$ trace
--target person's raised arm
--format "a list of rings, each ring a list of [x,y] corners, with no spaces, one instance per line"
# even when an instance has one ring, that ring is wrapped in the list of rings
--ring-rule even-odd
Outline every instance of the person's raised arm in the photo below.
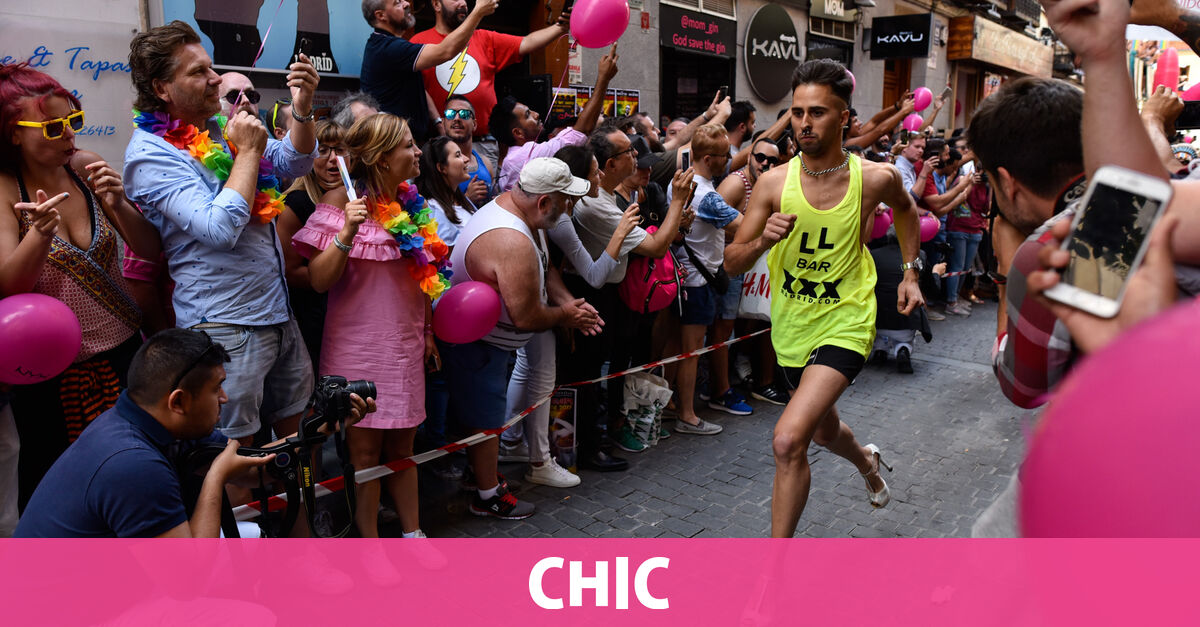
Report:
[[[314,104],[313,95],[319,83],[319,75],[309,58],[303,53],[288,67],[287,83],[292,99],[291,111],[294,118],[288,133],[292,144],[296,151],[306,155],[312,153],[316,148],[315,116],[312,116]],[[310,118],[303,122],[298,118]]]
[[[1082,119],[1082,133],[1084,164],[1088,179],[1101,165],[1118,165],[1165,180],[1169,177],[1143,127],[1140,123],[1127,63],[1125,44],[1125,32],[1130,16],[1130,3],[1126,0],[1042,0],[1047,19],[1055,33],[1077,56],[1088,79],[1088,87],[1085,91]]]
[[[864,124],[861,125],[861,132],[864,133],[874,130],[883,124],[886,132],[896,127],[905,115],[915,110],[915,102],[911,90],[904,92],[901,98],[896,101],[892,107],[882,109]],[[884,124],[886,122],[900,114],[909,104],[913,104],[913,109],[903,114],[892,124]]]
[[[710,122],[724,124],[731,113],[731,100],[727,96],[721,99],[721,92],[717,91],[710,106],[699,116],[691,120],[685,128],[663,144],[665,151],[681,147],[689,143],[695,131],[701,126]]]
[[[561,13],[554,24],[532,32],[522,38],[519,48],[519,54],[524,56],[545,48],[561,37],[567,34],[569,27],[571,8],[567,7]]]
[[[1175,92],[1160,84],[1143,105],[1141,112],[1141,119],[1160,161],[1168,172],[1178,172],[1185,167],[1176,159],[1172,150],[1170,139],[1175,133],[1174,122],[1185,107],[1182,98]]]
[[[896,108],[885,109],[875,116],[868,124],[863,126],[859,135],[844,142],[843,146],[858,146],[864,149],[868,149],[883,136],[888,134],[902,122],[905,117],[914,111],[913,98],[910,96],[902,101],[896,103]],[[886,117],[876,125],[874,120],[882,115]]]
[[[973,178],[969,176],[960,176],[945,193],[933,195],[926,195],[923,199],[933,213],[939,217],[947,214],[955,207],[964,202],[969,191]]]
[[[692,187],[694,175],[694,169],[690,167],[686,170],[676,172],[672,181],[672,199],[666,215],[660,227],[655,233],[649,234],[632,252],[648,257],[657,258],[664,257],[672,244],[678,231],[683,210],[687,205]]]
[[[477,0],[475,8],[471,11],[462,23],[437,44],[425,44],[418,56],[414,66],[414,71],[422,71],[436,66],[452,58],[466,48],[472,35],[483,18],[494,13],[498,5],[498,0]]]
[[[944,99],[940,94],[935,100],[933,105],[934,109],[927,117],[918,131],[918,133],[922,133],[933,126],[936,121],[936,119],[944,105]]]
[[[161,240],[158,231],[126,198],[122,177],[107,163],[94,153],[81,151],[72,158],[72,167],[81,177],[86,179],[88,187],[92,190],[106,216],[123,239],[136,254],[148,259],[157,259],[161,254]]]
[[[596,127],[603,108],[608,85],[611,80],[618,72],[617,62],[619,58],[617,54],[617,44],[614,43],[609,52],[600,59],[597,79],[592,92],[593,97],[589,99],[581,111],[573,128],[584,135],[590,134]]]

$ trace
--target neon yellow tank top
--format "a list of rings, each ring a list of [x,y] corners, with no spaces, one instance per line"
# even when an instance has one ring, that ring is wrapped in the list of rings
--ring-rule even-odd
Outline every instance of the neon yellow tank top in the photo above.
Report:
[[[794,230],[768,252],[771,287],[772,340],[781,366],[804,367],[813,350],[821,345],[833,345],[867,355],[872,345],[875,332],[876,302],[874,291],[877,277],[873,260],[861,238],[862,167],[859,156],[849,155],[850,182],[845,197],[831,210],[817,210],[805,199],[801,185],[801,167],[796,156],[790,161],[780,204],[782,213],[797,215]]]

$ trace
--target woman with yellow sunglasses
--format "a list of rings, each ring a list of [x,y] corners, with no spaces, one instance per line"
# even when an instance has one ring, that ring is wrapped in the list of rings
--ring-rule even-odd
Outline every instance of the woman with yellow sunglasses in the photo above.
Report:
[[[124,383],[128,364],[141,341],[138,331],[141,315],[122,278],[117,233],[140,257],[157,259],[162,248],[157,232],[126,199],[120,174],[96,154],[77,149],[74,134],[84,129],[84,114],[78,100],[51,77],[23,64],[0,66],[0,196],[0,297],[32,292],[48,295],[66,303],[78,317],[82,328],[82,342],[75,362],[61,375],[39,384],[15,386],[12,406],[20,437],[20,503],[24,503],[53,461],[92,419],[113,405]]]

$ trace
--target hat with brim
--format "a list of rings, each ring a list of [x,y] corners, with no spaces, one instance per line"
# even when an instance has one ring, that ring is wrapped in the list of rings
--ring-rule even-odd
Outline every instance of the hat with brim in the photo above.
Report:
[[[569,167],[564,161],[555,158],[541,157],[532,159],[521,169],[518,184],[523,191],[530,194],[547,194],[559,192],[578,197],[586,195],[589,191],[591,186],[588,180],[576,177],[571,174]]]

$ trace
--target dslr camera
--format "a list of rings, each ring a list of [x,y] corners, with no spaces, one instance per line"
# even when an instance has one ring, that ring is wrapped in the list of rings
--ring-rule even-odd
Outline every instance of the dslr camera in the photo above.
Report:
[[[322,377],[317,384],[312,399],[312,413],[304,422],[304,430],[308,433],[314,433],[322,424],[328,424],[331,430],[335,423],[348,417],[352,408],[350,394],[356,394],[361,398],[375,398],[377,394],[375,383],[367,380],[349,380],[341,376],[331,375]]]

